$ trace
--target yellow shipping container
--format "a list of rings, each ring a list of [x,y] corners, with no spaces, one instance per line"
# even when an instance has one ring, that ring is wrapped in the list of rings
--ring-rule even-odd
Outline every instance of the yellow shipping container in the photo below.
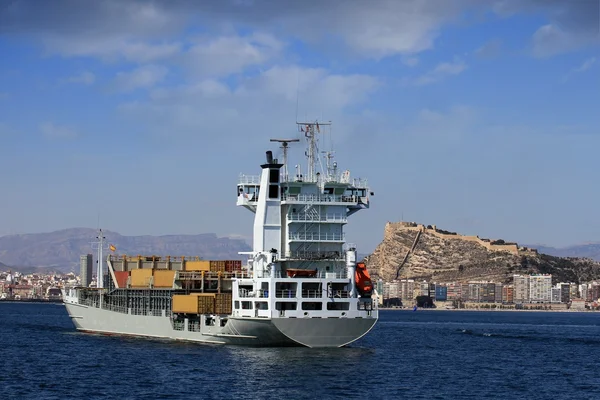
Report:
[[[174,280],[175,272],[177,271],[169,270],[154,270],[154,287],[161,288],[172,288]]]
[[[198,261],[185,261],[185,271],[209,271],[210,269],[210,261],[206,260],[200,260]]]
[[[198,297],[193,295],[173,295],[172,300],[172,311],[175,313],[185,313],[198,314]]]
[[[216,295],[215,302],[215,310],[217,314],[230,314],[232,311],[232,293],[221,293]]]
[[[215,312],[215,297],[213,296],[205,296],[201,295],[203,296],[197,296],[198,302],[198,313],[201,314],[214,314]]]
[[[149,286],[153,271],[152,269],[135,269],[131,271],[131,287],[147,287]]]

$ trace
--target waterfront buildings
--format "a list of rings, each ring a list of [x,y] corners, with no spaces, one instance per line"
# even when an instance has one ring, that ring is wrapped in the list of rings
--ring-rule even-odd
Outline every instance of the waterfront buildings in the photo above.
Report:
[[[378,284],[383,294],[381,301],[384,306],[397,306],[412,307],[415,303],[417,296],[429,296],[436,302],[449,303],[453,305],[466,303],[520,306],[525,305],[539,305],[543,307],[577,304],[577,307],[581,308],[581,302],[573,302],[573,300],[579,299],[592,308],[600,305],[600,282],[591,282],[578,285],[574,283],[562,282],[552,285],[552,274],[535,274],[533,275],[513,275],[513,283],[504,283],[484,281],[452,282],[432,282],[422,281],[416,282],[410,279],[403,279],[390,282],[379,282]]]

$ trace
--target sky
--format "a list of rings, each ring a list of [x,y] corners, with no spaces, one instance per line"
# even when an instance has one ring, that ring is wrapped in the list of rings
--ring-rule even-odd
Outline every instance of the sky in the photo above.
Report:
[[[144,1],[126,0],[75,1],[1,0],[0,13],[0,235],[44,232],[73,227],[99,227],[126,235],[192,234],[213,232],[220,236],[251,238],[253,213],[235,205],[238,174],[259,174],[267,149],[282,154],[270,138],[299,138],[296,120],[332,121],[331,129],[320,136],[320,151],[333,150],[340,169],[367,180],[374,194],[370,209],[351,216],[346,239],[357,244],[360,253],[371,252],[382,239],[385,223],[403,220],[436,225],[441,229],[525,243],[557,246],[600,241],[600,186],[598,182],[600,138],[600,8],[598,0],[374,0],[281,1],[271,0]],[[306,166],[303,143],[291,145],[290,165]]]

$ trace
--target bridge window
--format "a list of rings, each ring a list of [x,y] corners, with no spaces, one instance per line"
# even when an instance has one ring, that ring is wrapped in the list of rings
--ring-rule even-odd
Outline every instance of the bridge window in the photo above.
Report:
[[[302,310],[322,310],[322,303],[320,302],[303,302],[302,305]]]
[[[297,310],[297,303],[295,302],[276,302],[276,310],[280,311],[283,310]]]
[[[252,309],[252,302],[248,301],[243,301],[241,302],[242,308],[243,309]]]
[[[349,302],[328,302],[327,305],[327,310],[349,310]]]

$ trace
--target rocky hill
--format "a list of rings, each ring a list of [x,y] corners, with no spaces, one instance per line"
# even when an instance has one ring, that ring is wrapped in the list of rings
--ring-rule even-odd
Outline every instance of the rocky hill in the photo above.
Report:
[[[383,240],[371,255],[365,258],[366,264],[374,278],[381,278],[385,281],[404,278],[419,280],[425,279],[440,282],[483,280],[499,282],[511,282],[513,274],[551,273],[554,281],[582,282],[600,278],[600,262],[583,258],[564,258],[542,254],[536,250],[500,240],[483,239],[476,236],[467,236],[438,229],[434,226],[426,226],[414,223],[400,222],[386,224]]]
[[[51,267],[59,271],[68,272],[74,267],[77,272],[80,254],[97,253],[91,247],[91,242],[96,240],[97,230],[84,228],[74,228],[47,233],[0,236],[0,260],[8,266],[27,267]],[[123,236],[116,232],[104,231],[107,242],[116,246],[118,254],[139,255],[157,255],[198,256],[208,259],[240,259],[237,251],[249,251],[250,247],[247,243],[240,239],[221,238],[212,233],[193,235],[137,236]]]

